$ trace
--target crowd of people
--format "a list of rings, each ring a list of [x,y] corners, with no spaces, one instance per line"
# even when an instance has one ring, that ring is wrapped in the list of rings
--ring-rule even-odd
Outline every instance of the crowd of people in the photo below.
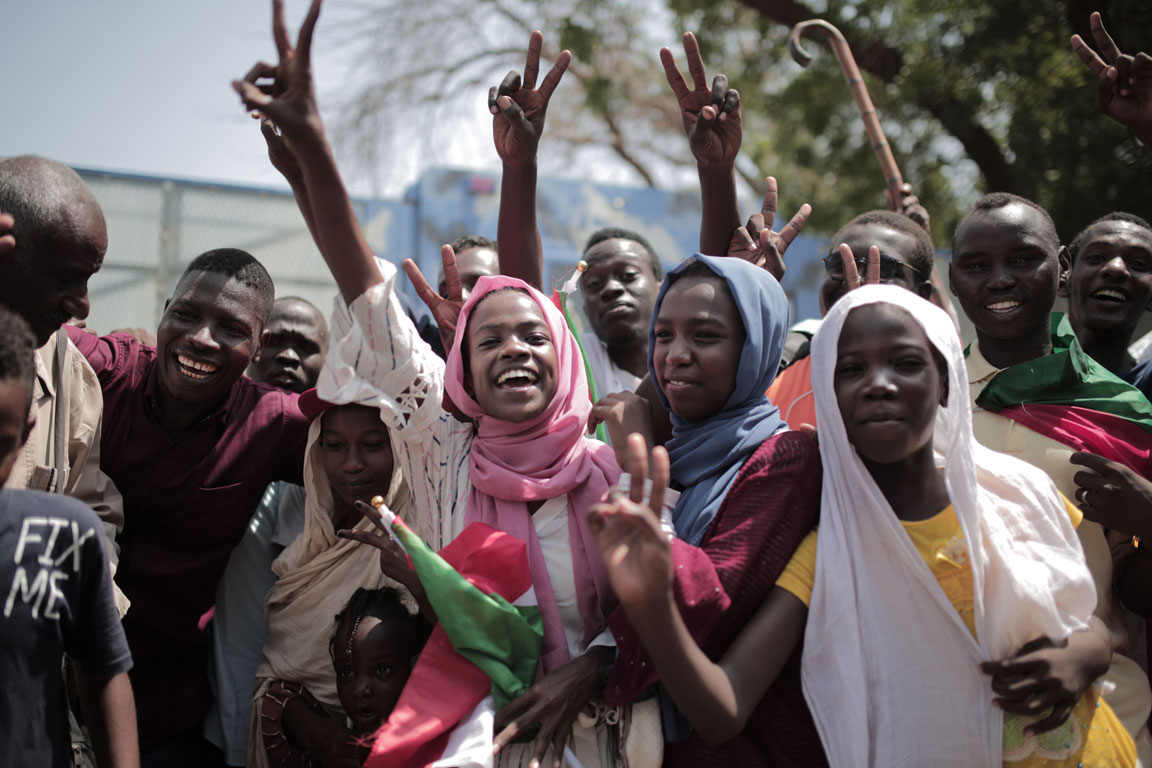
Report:
[[[1152,301],[1152,225],[1132,212],[1106,212],[1065,246],[1042,206],[1004,191],[982,196],[955,228],[947,284],[977,339],[963,347],[949,298],[934,291],[935,252],[926,211],[908,187],[897,211],[862,211],[833,236],[820,295],[822,319],[790,323],[784,255],[812,211],[808,204],[776,231],[777,179],[768,177],[762,209],[742,224],[733,173],[742,138],[739,95],[720,74],[710,82],[694,36],[682,38],[691,84],[667,48],[660,54],[701,179],[700,252],[668,269],[642,233],[610,227],[591,234],[574,273],[589,331],[576,335],[565,303],[545,295],[536,215],[536,159],[550,99],[572,59],[565,50],[540,79],[541,32],[530,36],[526,66],[489,91],[494,143],[503,165],[497,238],[467,235],[444,247],[435,289],[411,260],[401,265],[425,307],[405,299],[397,265],[373,253],[360,229],[317,110],[309,53],[321,3],[314,0],[293,44],[280,0],[272,1],[277,64],[258,63],[233,86],[266,138],[270,162],[284,175],[338,290],[330,317],[304,299],[279,296],[263,264],[226,243],[188,263],[154,331],[88,331],[87,283],[109,247],[102,209],[74,171],[42,156],[0,158],[0,576],[4,583],[0,652],[0,765],[137,768],[424,766],[1152,766],[1148,617],[1152,609],[1152,428],[1152,363],[1132,337]],[[1097,77],[1096,106],[1152,149],[1152,55],[1122,53],[1094,13],[1092,43],[1073,37],[1072,50]]]

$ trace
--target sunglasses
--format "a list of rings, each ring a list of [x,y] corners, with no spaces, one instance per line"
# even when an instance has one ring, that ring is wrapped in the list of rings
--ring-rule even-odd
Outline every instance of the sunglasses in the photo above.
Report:
[[[880,282],[891,282],[903,277],[902,268],[906,268],[919,278],[917,270],[909,264],[885,255],[880,256]],[[823,259],[824,266],[828,277],[835,281],[841,282],[845,280],[844,263],[839,253],[833,253]],[[864,256],[854,258],[859,277],[864,280],[867,269],[867,260]]]

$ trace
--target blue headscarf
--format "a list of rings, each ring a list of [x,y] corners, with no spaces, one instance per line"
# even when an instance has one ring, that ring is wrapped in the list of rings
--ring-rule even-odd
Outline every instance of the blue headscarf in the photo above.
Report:
[[[788,329],[789,311],[787,299],[777,280],[765,270],[736,257],[714,257],[697,254],[667,273],[656,300],[649,332],[649,350],[655,349],[655,323],[663,300],[673,282],[690,265],[700,261],[727,283],[747,332],[737,371],[734,391],[719,412],[702,421],[684,421],[672,412],[673,434],[666,446],[671,459],[671,474],[675,483],[684,489],[672,513],[676,536],[696,547],[703,538],[744,462],[770,437],[788,428],[776,408],[764,394],[777,374]],[[671,410],[654,369],[650,353],[648,362],[652,381],[665,408]]]

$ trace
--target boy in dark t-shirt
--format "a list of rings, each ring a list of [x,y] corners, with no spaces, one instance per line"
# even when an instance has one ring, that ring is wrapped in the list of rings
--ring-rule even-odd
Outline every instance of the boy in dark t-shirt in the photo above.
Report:
[[[134,703],[127,673],[132,661],[113,599],[111,577],[99,521],[90,508],[70,497],[3,488],[0,492],[0,766],[73,766],[61,665],[66,652],[75,667],[78,692],[100,765],[118,768],[136,768],[139,764]],[[34,370],[34,340],[25,321],[0,306],[0,487],[7,478],[32,425],[29,420]]]

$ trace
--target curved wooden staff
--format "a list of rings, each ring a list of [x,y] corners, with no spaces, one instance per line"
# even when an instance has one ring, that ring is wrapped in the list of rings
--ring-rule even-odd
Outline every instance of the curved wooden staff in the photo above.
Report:
[[[886,194],[889,209],[895,211],[899,210],[902,193],[903,180],[849,45],[840,31],[833,24],[821,19],[813,19],[796,24],[790,33],[788,44],[791,57],[804,68],[810,64],[812,57],[800,44],[801,37],[808,29],[820,34],[828,39],[845,76],[874,151],[885,176]],[[934,265],[929,279],[933,288],[932,301],[945,310],[959,330],[959,318],[937,269]]]
[[[885,175],[888,201],[890,210],[898,210],[901,197],[902,177],[888,143],[867,89],[850,48],[842,33],[833,25],[825,20],[814,19],[799,23],[793,27],[788,40],[790,54],[797,63],[806,68],[813,58],[801,45],[800,38],[808,29],[827,37],[847,81],[875,154]]]

